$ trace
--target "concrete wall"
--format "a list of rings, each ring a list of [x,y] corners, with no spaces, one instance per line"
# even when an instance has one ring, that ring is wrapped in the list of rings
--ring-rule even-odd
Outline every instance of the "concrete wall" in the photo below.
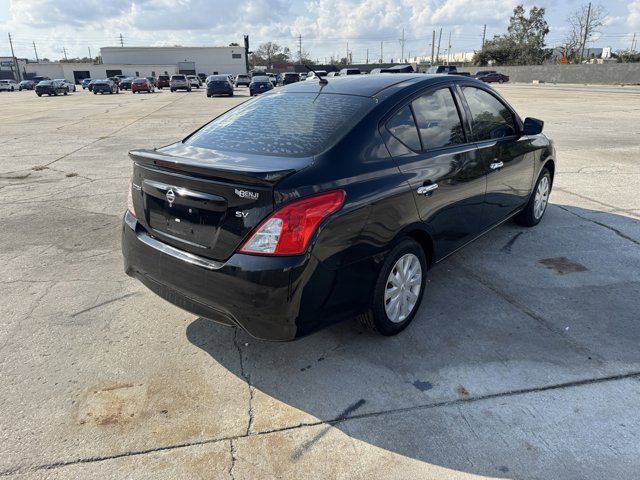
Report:
[[[609,84],[640,84],[640,63],[610,63],[608,64],[561,65],[490,67],[458,67],[462,71],[469,71],[473,74],[479,70],[495,70],[509,76],[511,81],[528,83],[537,80],[552,83]]]
[[[103,63],[108,64],[127,64],[131,65],[160,64],[169,64],[176,65],[183,62],[194,62],[196,73],[212,74],[213,72],[235,74],[246,73],[245,54],[243,47],[102,47],[100,50]]]

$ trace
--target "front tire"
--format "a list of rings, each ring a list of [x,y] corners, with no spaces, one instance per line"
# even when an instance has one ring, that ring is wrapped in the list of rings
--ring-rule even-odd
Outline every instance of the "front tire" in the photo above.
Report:
[[[428,267],[426,256],[421,246],[414,240],[410,238],[404,238],[388,254],[378,276],[374,290],[371,309],[360,316],[361,323],[383,335],[388,336],[397,334],[403,330],[411,323],[417,312],[422,299],[426,283],[426,275]]]
[[[552,186],[552,180],[550,172],[547,168],[543,168],[529,201],[523,211],[518,214],[515,218],[516,223],[523,226],[532,227],[538,224],[544,216]]]

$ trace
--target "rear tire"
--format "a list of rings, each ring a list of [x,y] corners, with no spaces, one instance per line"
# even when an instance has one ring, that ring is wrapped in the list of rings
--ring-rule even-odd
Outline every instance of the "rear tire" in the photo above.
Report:
[[[540,223],[546,211],[548,201],[552,186],[552,180],[550,172],[547,168],[543,168],[537,181],[533,191],[527,204],[523,211],[518,214],[515,218],[516,223],[523,226],[532,227]]]
[[[415,316],[421,303],[426,283],[426,275],[428,267],[426,256],[420,245],[414,240],[410,238],[404,238],[389,253],[379,273],[375,286],[370,309],[359,317],[361,324],[385,336],[396,335],[407,327]]]

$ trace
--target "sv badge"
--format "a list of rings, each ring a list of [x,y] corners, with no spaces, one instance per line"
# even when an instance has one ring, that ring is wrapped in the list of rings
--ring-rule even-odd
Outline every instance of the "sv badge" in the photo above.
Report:
[[[240,211],[236,211],[235,214],[236,217],[240,218],[244,218],[248,217],[249,213],[250,212]]]

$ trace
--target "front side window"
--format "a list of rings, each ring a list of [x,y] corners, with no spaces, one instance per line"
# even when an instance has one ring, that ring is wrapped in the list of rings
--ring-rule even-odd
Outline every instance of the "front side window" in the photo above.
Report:
[[[456,105],[451,92],[449,88],[442,88],[426,94],[414,100],[412,104],[417,124],[425,150],[457,145],[465,143],[464,131]]]
[[[517,130],[514,117],[508,108],[499,100],[489,93],[479,88],[466,86],[462,88],[466,100],[472,115],[472,126],[477,141],[481,141],[501,138],[511,136],[516,134]]]
[[[401,109],[387,122],[386,126],[390,133],[398,140],[410,149],[417,151],[422,149],[412,111],[409,105],[407,105]]]

